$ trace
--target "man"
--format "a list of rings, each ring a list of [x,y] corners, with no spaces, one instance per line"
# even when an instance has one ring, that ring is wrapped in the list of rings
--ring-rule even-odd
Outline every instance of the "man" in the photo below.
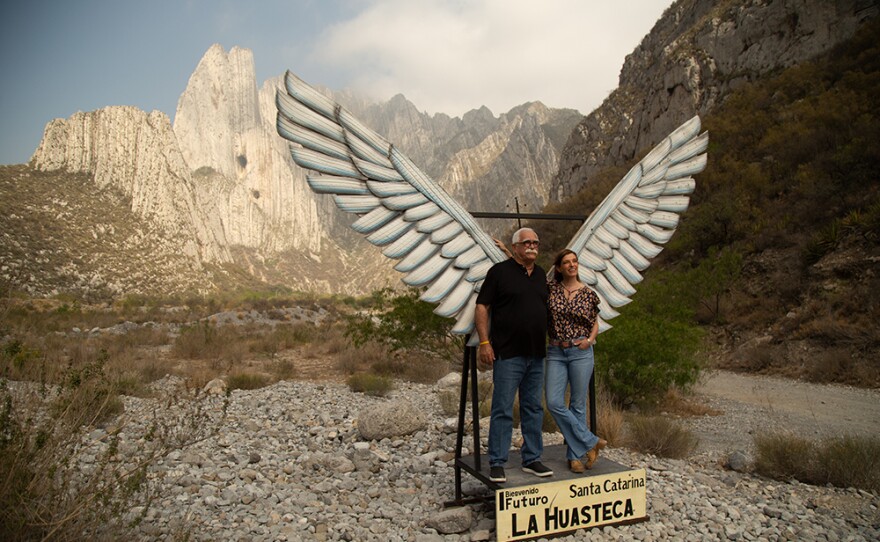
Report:
[[[544,270],[535,263],[538,253],[539,242],[537,234],[531,228],[522,228],[512,235],[513,257],[490,268],[476,300],[475,327],[480,339],[479,360],[483,367],[493,367],[493,393],[489,434],[490,481],[506,482],[504,467],[508,459],[513,427],[513,406],[515,394],[519,389],[520,415],[523,443],[521,454],[523,471],[542,477],[551,476],[553,472],[540,461],[543,450],[542,431],[543,413],[542,396],[544,361],[546,345],[548,289]]]

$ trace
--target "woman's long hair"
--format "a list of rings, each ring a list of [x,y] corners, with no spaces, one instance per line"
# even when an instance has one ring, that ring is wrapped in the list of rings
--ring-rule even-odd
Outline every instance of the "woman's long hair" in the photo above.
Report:
[[[561,264],[562,260],[565,256],[569,254],[574,254],[577,258],[577,254],[573,251],[569,249],[564,249],[556,255],[554,260],[553,267],[553,277],[555,281],[561,283],[563,278],[561,273],[558,270],[558,268]]]

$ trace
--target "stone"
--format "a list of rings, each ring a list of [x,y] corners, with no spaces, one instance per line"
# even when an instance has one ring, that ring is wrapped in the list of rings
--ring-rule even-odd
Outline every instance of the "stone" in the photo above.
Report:
[[[461,384],[462,378],[460,373],[451,372],[446,375],[437,381],[437,386],[439,389],[456,388],[460,388]]]
[[[473,513],[469,507],[460,507],[445,510],[427,519],[425,524],[443,534],[451,534],[463,532],[470,528],[473,518]]]
[[[358,414],[358,430],[361,437],[366,440],[377,440],[411,434],[426,427],[426,415],[410,402],[405,400],[392,400],[363,408]]]
[[[741,450],[737,450],[728,456],[725,467],[737,472],[744,473],[749,471],[751,466],[751,460],[748,454]]]
[[[203,388],[203,392],[212,395],[224,395],[227,390],[227,385],[224,380],[219,378],[215,378],[208,382]]]

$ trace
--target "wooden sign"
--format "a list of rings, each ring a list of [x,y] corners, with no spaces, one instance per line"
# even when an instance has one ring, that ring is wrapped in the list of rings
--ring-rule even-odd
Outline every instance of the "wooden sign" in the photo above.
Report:
[[[497,541],[523,540],[587,528],[639,521],[647,518],[646,483],[646,469],[638,469],[597,476],[568,479],[555,482],[497,490],[495,495]]]

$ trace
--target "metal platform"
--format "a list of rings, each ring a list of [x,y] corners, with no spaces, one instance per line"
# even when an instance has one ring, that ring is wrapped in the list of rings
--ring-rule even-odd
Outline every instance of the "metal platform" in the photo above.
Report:
[[[500,489],[509,489],[521,486],[528,486],[540,483],[600,476],[620,472],[628,472],[631,468],[600,456],[592,468],[584,473],[579,474],[571,472],[566,457],[566,446],[562,445],[544,446],[542,462],[553,470],[553,476],[547,477],[539,477],[521,470],[520,452],[511,451],[508,462],[505,466],[505,474],[507,478],[507,482],[500,483],[489,480],[489,468],[488,461],[481,461],[480,469],[475,466],[475,457],[471,455],[462,457],[456,460],[455,465],[466,471],[482,482],[493,491]]]

